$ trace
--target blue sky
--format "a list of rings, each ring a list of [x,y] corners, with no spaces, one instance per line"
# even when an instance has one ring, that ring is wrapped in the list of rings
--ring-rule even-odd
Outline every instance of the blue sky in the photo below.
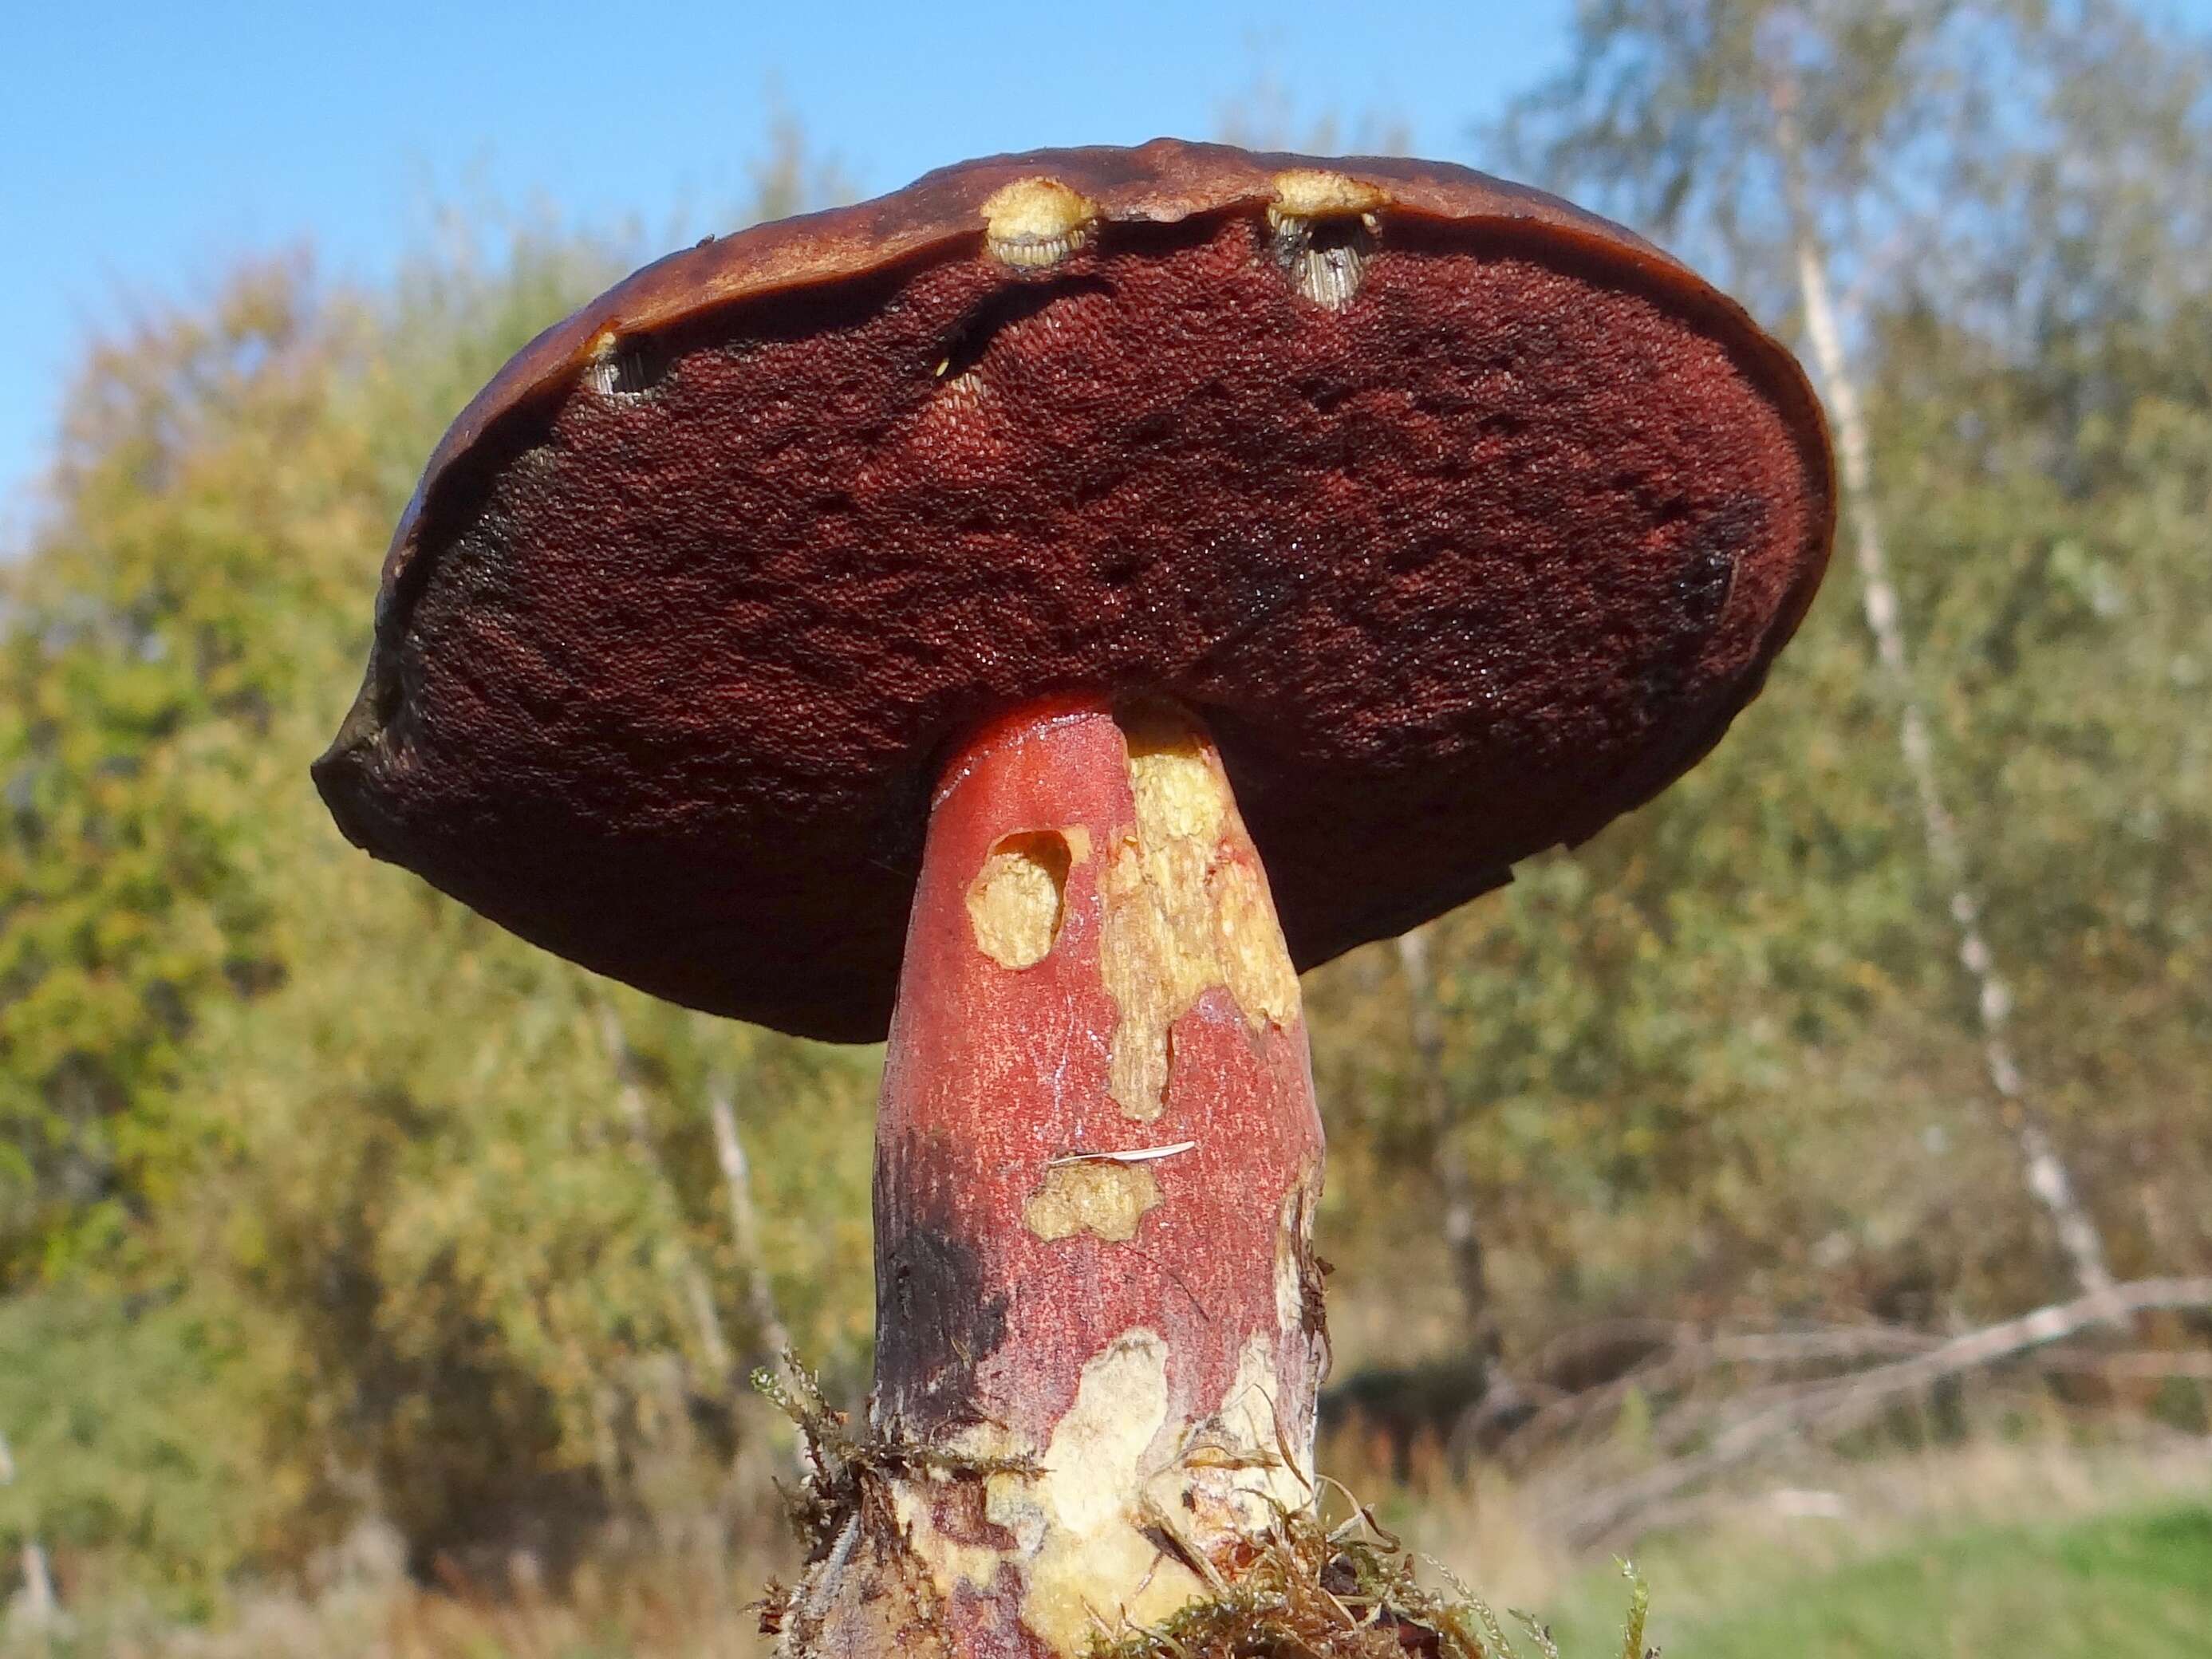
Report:
[[[434,198],[551,203],[585,222],[669,226],[745,197],[747,170],[779,106],[870,195],[946,161],[1016,148],[1216,134],[1228,101],[1263,85],[1297,118],[1388,112],[1421,153],[1472,160],[1468,125],[1563,56],[1568,0],[1415,0],[1414,3],[1053,4],[1051,0],[789,4],[379,3],[0,0],[12,65],[0,112],[0,313],[13,319],[12,349],[0,355],[0,545],[21,534],[68,373],[89,337],[131,312],[203,295],[240,256],[307,243],[330,272],[374,278],[422,234]]]

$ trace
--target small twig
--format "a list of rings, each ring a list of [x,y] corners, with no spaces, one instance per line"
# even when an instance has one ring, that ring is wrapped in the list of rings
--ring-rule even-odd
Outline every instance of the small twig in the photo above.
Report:
[[[1943,1339],[1921,1332],[1881,1325],[1817,1327],[1774,1332],[1723,1332],[1705,1336],[1687,1323],[1633,1322],[1633,1334],[1656,1342],[1652,1356],[1601,1384],[1551,1398],[1501,1439],[1494,1454],[1510,1467],[1525,1462],[1534,1451],[1622,1404],[1632,1392],[1650,1395],[1690,1383],[1706,1373],[1737,1365],[1786,1367],[1923,1353],[1940,1346]],[[1802,1397],[1803,1388],[1778,1385],[1740,1398],[1733,1404],[1739,1415],[1747,1402],[1780,1394],[1790,1398]],[[1632,1328],[1632,1322],[1615,1322],[1601,1329]],[[1571,1336],[1556,1340],[1547,1353],[1574,1341]],[[1682,1432],[1693,1436],[1708,1431],[1701,1425]]]
[[[745,1282],[748,1303],[760,1346],[772,1357],[779,1357],[793,1346],[790,1334],[781,1316],[758,1242],[759,1231],[752,1199],[750,1165],[735,1116],[732,1088],[726,1079],[716,1078],[708,1091],[709,1114],[730,1218],[732,1242]]]
[[[2087,1375],[2124,1380],[2162,1380],[2166,1378],[2212,1381],[2212,1352],[2148,1351],[2112,1353],[2082,1352],[2061,1350],[2045,1354],[2035,1363],[2042,1370],[2051,1374]]]
[[[1208,1585],[1217,1596],[1226,1596],[1230,1588],[1210,1560],[1187,1538],[1164,1509],[1147,1493],[1141,1501],[1141,1511],[1146,1530],[1161,1552],[1175,1559]]]

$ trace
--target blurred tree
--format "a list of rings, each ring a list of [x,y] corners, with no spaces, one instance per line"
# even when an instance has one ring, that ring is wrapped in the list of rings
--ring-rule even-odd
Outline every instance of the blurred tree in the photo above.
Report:
[[[1970,983],[1949,991],[1897,951],[1927,931],[1888,912],[1879,933],[1806,905],[1793,927],[1818,927],[1844,957],[1794,1018],[1847,1006],[1852,977],[1871,968],[1940,997],[1979,1031],[1990,1091],[2077,1281],[2101,1283],[2112,1191],[2093,1221],[2066,1165],[2078,1156],[2108,1169],[2120,1138],[2086,1112],[2086,1085],[2132,1044],[2069,993],[2119,938],[2200,939],[2203,902],[2157,883],[2183,909],[2155,920],[2126,898],[2205,830],[2193,728],[2169,676],[2197,661],[2206,638],[2201,567],[2142,515],[2150,499],[2103,429],[2060,412],[2086,405],[2123,425],[2148,416],[2165,442],[2204,422],[2203,325],[2209,71],[2203,50],[2111,4],[1790,5],[1759,0],[1595,0],[1579,9],[1570,67],[1526,96],[1492,139],[1511,164],[1674,241],[1784,324],[1807,322],[1843,436],[1865,605],[1890,683],[1830,704],[1797,731],[1801,741],[1902,722],[1902,778],[1860,760],[1830,805],[1897,860],[1895,806],[1913,813],[1929,856],[1915,860],[1923,913],[1956,926]],[[2179,601],[2159,613],[2129,604],[2115,567],[2101,563],[2103,626],[2045,632],[2075,606],[2051,570],[2010,571],[2024,550],[2070,540],[2052,481],[2069,482],[2074,507],[2134,520],[2130,580]],[[1642,840],[1760,757],[1740,732],[1679,795],[1625,832]],[[1830,598],[1778,677],[1782,699],[1799,678],[1843,672]],[[2202,1031],[2205,1005],[2153,960],[2137,958],[2166,1032]],[[2113,372],[2148,332],[2167,332],[2191,368],[2130,380]],[[2166,1091],[2133,1098],[2128,1132],[2203,1140],[2201,1116],[2160,1126]],[[2090,831],[2120,800],[2155,815],[2159,845]],[[2011,659],[2000,676],[1975,648],[1993,626]],[[2071,787],[2027,794],[2025,774],[2057,769]],[[2024,1043],[2039,1100],[2033,1111],[2011,1049]],[[2050,851],[2094,840],[2098,856],[2063,867]],[[1874,514],[1893,502],[1894,559],[1886,556]],[[2126,710],[2115,706],[2114,679],[2148,679]],[[2124,756],[2106,735],[2118,726],[2152,752]],[[1773,692],[1742,724],[1766,729],[1777,717]],[[1711,878],[1696,860],[1678,873],[1699,892]],[[2008,420],[1999,426],[1989,395],[2003,385]],[[1917,663],[1905,650],[1907,627],[1924,635]],[[1996,960],[2019,964],[2019,984],[1996,978]],[[1863,397],[1845,353],[1865,356]]]
[[[318,326],[304,271],[280,264],[245,273],[204,316],[155,326],[96,352],[65,413],[58,520],[9,583],[0,737],[7,835],[0,850],[0,1122],[6,1124],[5,1209],[0,1211],[0,1284],[64,1268],[81,1253],[112,1249],[181,1160],[172,1103],[197,1011],[210,999],[258,996],[283,975],[269,947],[272,915],[252,871],[260,799],[237,784],[278,713],[313,693],[303,667],[329,652],[337,588],[310,540],[335,532],[362,541],[365,446],[325,418],[337,367],[359,343],[342,313]]]
[[[669,1448],[696,1447],[691,1504],[713,1510],[730,1445],[732,1353],[775,1340],[754,1328],[776,1300],[812,1353],[849,1376],[866,1358],[866,1060],[707,1024],[604,988],[342,844],[305,779],[358,673],[381,544],[438,430],[514,348],[635,262],[631,247],[532,224],[513,227],[501,247],[480,222],[456,227],[384,297],[328,293],[301,259],[247,270],[203,312],[153,319],[94,354],[70,399],[51,524],[7,580],[0,641],[0,1284],[53,1335],[41,1368],[135,1366],[164,1380],[143,1414],[219,1425],[179,1458],[122,1407],[55,1418],[1,1402],[22,1474],[0,1512],[0,1547],[125,1546],[161,1577],[200,1582],[243,1561],[296,1559],[366,1510],[399,1525],[416,1559],[522,1542],[554,1557],[585,1528],[665,1490]],[[761,1112],[757,1205],[775,1252],[775,1287],[747,1293],[706,1099],[709,1073]],[[779,210],[823,176],[785,130],[757,181]],[[101,1480],[121,1493],[155,1478],[160,1513],[80,1501]],[[119,1321],[139,1346],[99,1351]]]

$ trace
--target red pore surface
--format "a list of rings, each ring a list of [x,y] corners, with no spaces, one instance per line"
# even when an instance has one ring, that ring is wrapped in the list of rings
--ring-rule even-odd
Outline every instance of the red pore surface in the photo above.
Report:
[[[1115,161],[1152,182],[1121,218],[1094,152],[1042,154],[937,177],[913,194],[945,222],[872,267],[856,257],[854,231],[896,219],[896,197],[819,232],[831,276],[793,276],[794,231],[757,232],[778,284],[685,309],[670,298],[689,266],[654,267],[524,356],[453,434],[400,533],[364,700],[317,776],[347,833],[543,945],[674,1000],[820,1036],[864,1040],[885,1030],[934,771],[958,733],[1046,693],[1166,695],[1196,710],[1217,735],[1301,968],[1413,924],[1504,879],[1514,860],[1584,836],[1657,791],[1717,740],[1801,615],[1826,557],[1832,509],[1825,434],[1796,366],[1725,300],[1626,235],[1455,168],[1376,168],[1392,205],[1329,229],[1362,245],[1361,282],[1341,307],[1302,293],[1266,217],[1267,179],[1295,159],[1154,145]],[[983,183],[1042,173],[1103,201],[1088,244],[1042,272],[991,258],[972,199]],[[1162,181],[1196,155],[1214,181],[1174,217]],[[744,237],[702,252],[723,293],[746,260]],[[578,341],[620,339],[595,362]]]

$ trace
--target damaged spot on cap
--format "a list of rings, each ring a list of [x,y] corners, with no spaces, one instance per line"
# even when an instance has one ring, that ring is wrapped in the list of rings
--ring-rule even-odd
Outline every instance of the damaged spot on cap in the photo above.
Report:
[[[1042,1186],[1024,1202],[1024,1219],[1030,1231],[1042,1239],[1053,1242],[1087,1231],[1107,1242],[1125,1242],[1133,1237],[1145,1214],[1161,1202],[1157,1180],[1150,1169],[1141,1164],[1090,1160],[1048,1166]]]
[[[602,396],[635,396],[648,392],[659,379],[663,363],[652,339],[644,334],[621,336],[610,330],[600,334],[592,343],[582,377],[586,385]]]
[[[1371,216],[1389,204],[1389,198],[1382,189],[1339,173],[1322,169],[1303,168],[1278,172],[1271,180],[1273,195],[1268,210],[1271,224],[1279,225],[1287,219],[1313,220]]]
[[[1273,197],[1267,211],[1274,256],[1302,296],[1334,311],[1346,308],[1358,292],[1380,232],[1379,210],[1389,204],[1382,191],[1340,173],[1316,169],[1293,169],[1277,173],[1273,179]]]
[[[1019,969],[1035,965],[1049,954],[1063,921],[1065,885],[1071,862],[1070,842],[1060,833],[1048,830],[1017,834],[1002,838],[994,848],[969,890],[967,905],[978,949],[1005,969]]]
[[[1064,184],[1048,178],[1032,178],[1009,184],[994,191],[982,204],[987,249],[1000,263],[1023,270],[1047,270],[1086,246],[1095,233],[1098,208],[1094,202]]]
[[[1372,236],[1354,221],[1297,228],[1278,231],[1278,252],[1300,295],[1334,312],[1348,307],[1364,282]]]

